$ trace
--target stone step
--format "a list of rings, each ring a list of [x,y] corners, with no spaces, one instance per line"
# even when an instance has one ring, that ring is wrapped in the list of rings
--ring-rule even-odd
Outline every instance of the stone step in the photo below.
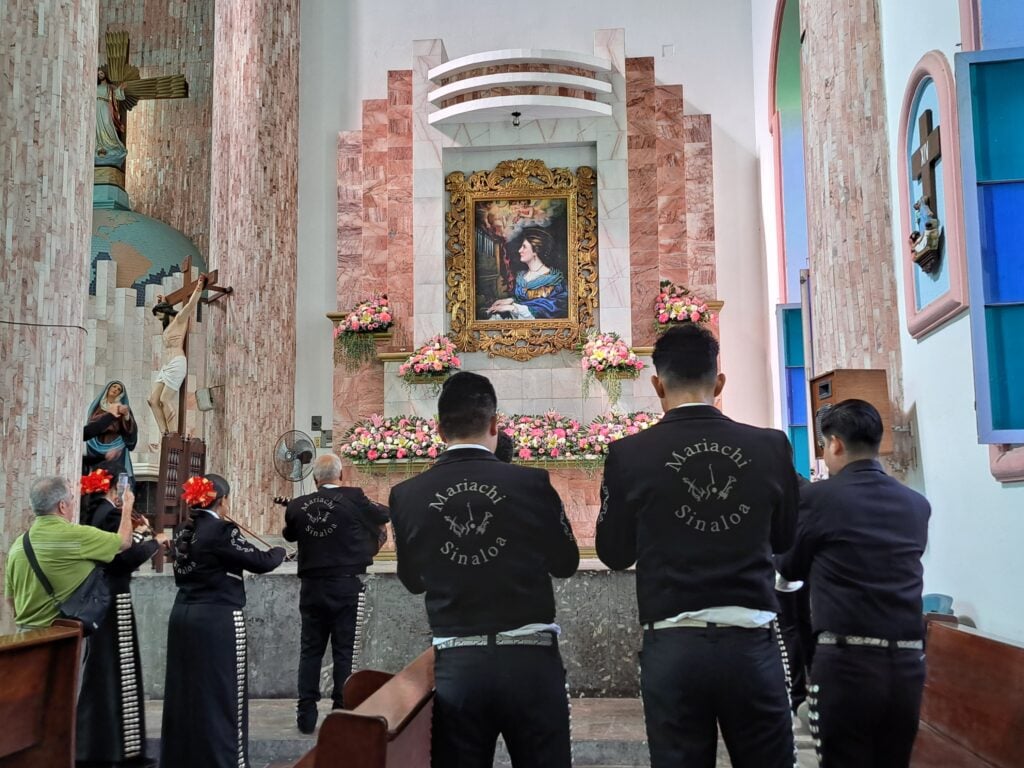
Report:
[[[644,727],[642,706],[639,699],[603,699],[584,698],[572,700],[573,753],[575,766],[590,768],[638,768],[650,765]],[[275,699],[250,700],[250,738],[249,751],[252,768],[285,768],[315,745],[315,735],[302,735],[295,726],[295,700]],[[149,755],[159,755],[159,740],[163,701],[151,699],[145,703]],[[796,726],[800,768],[813,768],[817,765],[811,740],[798,720]],[[503,744],[499,742],[494,768],[508,768],[510,764]],[[718,767],[727,768],[730,764],[724,745],[719,743]],[[329,706],[321,705],[321,721],[329,712]]]

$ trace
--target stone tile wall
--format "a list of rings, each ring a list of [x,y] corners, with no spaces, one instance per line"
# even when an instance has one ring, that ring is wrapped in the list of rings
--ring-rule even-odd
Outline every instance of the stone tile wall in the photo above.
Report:
[[[236,292],[209,307],[209,382],[223,398],[223,405],[212,411],[207,430],[209,470],[224,468],[237,491],[231,510],[233,516],[260,533],[278,530],[284,510],[269,503],[271,495],[291,495],[292,485],[278,477],[273,467],[272,450],[278,436],[294,427],[296,261],[297,257],[298,77],[298,0],[235,0],[215,5],[214,109],[212,130],[210,264]]]
[[[892,258],[892,232],[885,97],[877,0],[841,0],[825,4],[801,0],[800,15],[807,34],[802,47],[802,73],[807,209],[812,300],[814,374],[840,368],[881,368],[889,370],[889,395],[897,405],[903,400],[899,350],[898,294]]]
[[[6,0],[0,7],[0,79],[4,84],[4,99],[0,113],[0,168],[4,168],[0,197],[0,429],[0,570],[14,538],[23,532],[32,519],[27,495],[33,478],[45,474],[59,474],[76,481],[80,473],[82,405],[86,392],[84,369],[86,344],[85,303],[88,287],[88,258],[91,227],[92,158],[95,136],[95,111],[92,84],[96,69],[96,4],[79,0]],[[14,629],[6,599],[0,603],[0,633]],[[71,484],[77,505],[77,481]]]

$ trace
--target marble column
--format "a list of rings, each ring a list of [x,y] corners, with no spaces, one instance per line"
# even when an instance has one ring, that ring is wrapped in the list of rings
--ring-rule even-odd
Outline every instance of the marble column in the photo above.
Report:
[[[0,106],[0,166],[3,170],[0,198],[0,412],[0,570],[12,542],[31,522],[28,494],[32,480],[42,474],[60,474],[72,481],[76,499],[82,446],[81,431],[87,404],[84,385],[85,331],[84,314],[92,203],[92,153],[95,125],[93,89],[96,65],[96,0],[5,0],[0,6],[0,80],[3,84]],[[13,628],[5,600],[0,605],[0,633]]]
[[[236,491],[231,515],[261,534],[279,531],[283,509],[270,504],[271,495],[292,495],[294,487],[276,474],[271,454],[277,437],[294,427],[296,307],[299,30],[298,0],[234,0],[216,4],[212,128],[210,252],[211,268],[219,269],[221,283],[233,287],[234,294],[208,306],[208,385],[214,389],[215,408],[208,433],[208,470],[224,474]]]

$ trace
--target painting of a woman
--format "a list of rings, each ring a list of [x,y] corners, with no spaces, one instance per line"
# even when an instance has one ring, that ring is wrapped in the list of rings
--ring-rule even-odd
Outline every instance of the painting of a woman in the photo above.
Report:
[[[87,474],[96,465],[105,461],[113,462],[120,470],[133,477],[130,451],[136,447],[138,436],[138,427],[131,410],[126,390],[121,381],[110,381],[91,403],[88,412],[88,420],[83,430],[85,449],[83,457],[83,474]]]
[[[522,268],[516,274],[513,296],[495,300],[486,312],[493,319],[563,319],[567,317],[569,293],[565,274],[555,266],[553,237],[545,230],[540,228],[529,228],[524,230],[518,253]]]

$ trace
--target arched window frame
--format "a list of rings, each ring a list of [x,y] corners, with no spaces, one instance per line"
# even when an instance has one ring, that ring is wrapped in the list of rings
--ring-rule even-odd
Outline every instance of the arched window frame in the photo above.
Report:
[[[964,312],[969,306],[959,145],[959,127],[955,83],[950,65],[942,53],[934,50],[925,54],[916,65],[908,81],[900,114],[898,145],[898,173],[901,234],[900,257],[903,272],[905,305],[908,331],[913,338],[920,339]],[[928,79],[933,82],[938,96],[942,134],[942,166],[945,200],[942,221],[945,231],[945,255],[949,280],[949,289],[922,308],[917,308],[915,289],[915,271],[920,269],[912,260],[908,243],[912,229],[909,172],[908,139],[917,129],[915,116],[911,114],[920,91]]]

